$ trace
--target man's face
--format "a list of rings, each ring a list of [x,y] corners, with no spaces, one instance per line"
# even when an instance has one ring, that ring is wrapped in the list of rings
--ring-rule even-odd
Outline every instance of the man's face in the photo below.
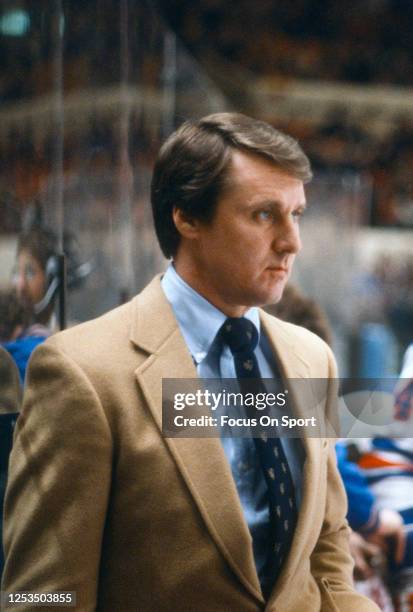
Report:
[[[176,260],[178,273],[182,270],[185,280],[208,300],[229,316],[241,316],[248,307],[278,302],[291,272],[295,257],[301,247],[299,235],[299,219],[305,207],[305,195],[302,181],[288,174],[270,162],[259,157],[234,151],[228,178],[228,185],[219,198],[214,216],[210,223],[195,222],[195,239],[181,243],[184,250],[188,245],[190,264],[180,268],[180,251]]]
[[[46,280],[44,272],[40,264],[30,253],[23,249],[18,255],[16,269],[14,276],[14,282],[18,296],[24,305],[30,308],[44,297],[46,289]]]

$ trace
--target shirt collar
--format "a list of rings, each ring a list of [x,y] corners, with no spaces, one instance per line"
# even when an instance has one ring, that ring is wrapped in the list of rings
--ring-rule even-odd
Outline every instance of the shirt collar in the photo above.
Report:
[[[161,281],[162,288],[172,308],[185,341],[197,365],[206,357],[219,330],[227,317],[223,312],[218,309],[187,284],[177,272],[172,262],[168,267]],[[260,334],[260,322],[258,308],[252,307],[244,314],[256,327]]]

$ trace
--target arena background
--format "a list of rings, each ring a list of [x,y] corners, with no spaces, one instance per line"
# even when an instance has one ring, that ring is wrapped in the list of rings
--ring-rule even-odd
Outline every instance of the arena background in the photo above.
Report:
[[[316,177],[308,189],[309,209],[302,223],[304,247],[293,281],[323,306],[331,323],[342,374],[378,377],[398,373],[402,353],[413,336],[413,3],[396,0],[324,0],[238,2],[171,0],[120,0],[2,0],[0,11],[0,283],[6,283],[12,275],[17,236],[34,201],[42,204],[47,222],[60,233],[68,229],[76,235],[84,261],[92,263],[92,271],[82,288],[69,295],[69,320],[82,321],[100,314],[136,293],[153,275],[166,267],[153,234],[148,195],[152,163],[162,140],[183,120],[222,110],[238,110],[266,120],[297,137],[311,157]]]

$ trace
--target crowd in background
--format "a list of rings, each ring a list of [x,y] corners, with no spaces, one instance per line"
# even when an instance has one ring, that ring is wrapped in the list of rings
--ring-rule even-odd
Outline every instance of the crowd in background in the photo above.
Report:
[[[160,0],[153,2],[128,3],[128,20],[133,26],[130,33],[133,57],[137,59],[131,69],[137,79],[148,82],[156,80],[161,72],[160,57],[155,51],[160,28],[151,27],[155,22],[147,19],[148,12],[158,6],[193,54],[221,56],[257,73],[288,78],[293,77],[364,83],[385,83],[405,86],[413,85],[413,37],[410,25],[413,17],[413,5],[402,0],[371,0],[361,3],[356,0],[347,1],[345,12],[339,0],[319,2],[307,0],[285,3],[264,0],[253,5],[246,0],[240,0],[235,7],[216,0],[201,0],[196,3],[185,0]],[[120,57],[120,3],[105,2],[104,10],[100,10],[96,0],[85,0],[80,11],[75,3],[65,0],[62,4],[65,15],[64,32],[67,63],[66,87],[93,86],[117,80]],[[30,18],[30,29],[24,39],[0,36],[0,95],[3,100],[10,101],[47,92],[52,86],[50,64],[53,47],[53,29],[50,25],[53,14],[53,2],[46,0],[44,13],[27,0],[19,4]],[[260,36],[245,36],[245,30],[250,28],[252,21]]]
[[[315,78],[325,80],[388,84],[408,86],[413,74],[412,36],[409,20],[413,7],[403,2],[403,11],[395,0],[378,0],[362,3],[350,2],[343,13],[341,3],[336,0],[320,3],[305,0],[295,3],[261,2],[253,8],[244,0],[235,9],[215,0],[203,0],[197,3],[177,2],[160,3],[161,9],[186,46],[202,62],[212,53],[258,74],[283,75],[295,79]],[[413,121],[408,115],[398,117],[383,135],[378,136],[370,127],[375,116],[367,114],[362,124],[354,122],[345,104],[326,114],[322,125],[311,124],[304,118],[280,125],[274,108],[274,124],[299,138],[317,170],[332,172],[340,171],[358,173],[371,183],[371,211],[369,222],[373,225],[413,227],[413,195],[410,177],[413,170]],[[79,12],[73,3],[64,2],[63,85],[65,95],[77,91],[121,85],[122,77],[122,40],[127,36],[127,80],[132,86],[153,88],[162,99],[162,84],[165,78],[161,21],[149,3],[128,3],[127,24],[123,23],[119,3],[107,2],[104,11],[98,10],[97,0],[87,0]],[[25,35],[18,37],[0,35],[0,104],[6,109],[14,103],[51,94],[54,89],[54,71],[53,10],[37,11],[29,1],[22,5],[30,19],[30,27]],[[28,123],[2,131],[0,139],[0,193],[8,185],[24,203],[36,197],[50,172],[54,151],[54,139],[47,131],[41,135]],[[96,113],[81,133],[72,133],[70,124],[65,127],[65,171],[87,165],[107,170],[118,156],[120,127],[118,120]],[[136,109],[130,119],[129,140],[132,159],[149,166],[160,141],[153,132],[153,120]],[[254,11],[254,27],[260,27],[260,36],[244,36],[252,10]]]
[[[369,120],[367,116],[362,127],[351,122],[345,108],[340,106],[328,117],[320,128],[301,124],[296,126],[289,124],[288,128],[299,137],[311,158],[315,169],[323,171],[357,173],[371,184],[371,206],[370,223],[373,225],[407,227],[413,227],[413,188],[411,180],[413,169],[413,119],[401,117],[384,137],[377,137],[369,128]]]
[[[411,180],[413,169],[413,122],[401,120],[385,138],[379,139],[367,130],[350,124],[344,109],[337,109],[333,116],[326,117],[325,124],[320,127],[291,122],[277,126],[298,137],[311,159],[316,172],[345,175],[347,173],[360,176],[370,189],[368,223],[375,226],[413,227],[413,186]],[[0,139],[0,192],[13,192],[19,202],[27,202],[39,195],[47,182],[52,167],[54,150],[52,137],[46,133],[40,138],[34,135],[32,127],[28,125],[17,130],[11,130],[6,139]],[[93,174],[112,172],[119,160],[119,126],[106,117],[95,116],[81,134],[71,133],[70,125],[65,129],[64,168],[67,175],[87,169]],[[133,166],[139,165],[150,168],[161,138],[143,112],[134,111],[130,116],[129,139],[130,160]],[[8,221],[3,219],[2,224]]]
[[[246,0],[238,1],[236,9],[217,0],[202,0],[196,3],[178,0],[163,0],[161,4],[173,27],[179,31],[193,53],[198,54],[217,54],[242,65],[253,72],[287,78],[293,77],[365,83],[391,83],[405,86],[413,85],[413,39],[410,25],[413,17],[413,7],[411,3],[400,0],[371,0],[361,3],[356,0],[347,1],[344,11],[342,2],[335,0],[320,1],[304,0],[289,3],[266,0],[253,4]],[[245,36],[245,32],[250,30],[252,19],[259,36]]]
[[[16,131],[11,131],[6,140],[0,140],[0,197],[6,212],[0,219],[0,231],[17,231],[19,216],[24,212],[25,206],[37,198],[44,198],[52,172],[55,153],[52,135],[46,131],[41,138],[36,137],[32,126],[28,125]],[[92,117],[88,126],[80,132],[72,133],[69,125],[65,131],[63,164],[66,180],[69,184],[72,176],[86,175],[95,183],[94,190],[96,196],[103,195],[107,206],[116,206],[116,194],[112,187],[108,187],[108,177],[115,177],[120,168],[120,138],[118,124],[104,117]],[[150,168],[160,141],[160,133],[155,123],[147,122],[143,112],[133,112],[130,117],[129,140],[129,154],[130,162],[135,168],[142,167]]]
[[[160,2],[168,20],[188,47],[201,61],[214,67],[224,58],[231,65],[245,70],[245,78],[259,75],[281,85],[284,81],[313,79],[322,82],[344,82],[365,85],[374,84],[409,87],[413,85],[413,42],[410,24],[413,17],[413,5],[399,0],[372,0],[361,3],[355,0],[347,1],[345,11],[340,0],[321,2],[306,0],[290,3],[266,1],[253,5],[245,0],[238,3],[236,9],[217,0],[202,0],[197,3],[176,1]],[[305,116],[286,125],[286,130],[299,136],[317,169],[361,172],[372,183],[372,202],[370,222],[374,225],[413,227],[413,195],[410,177],[413,171],[413,119],[407,115],[392,119],[385,134],[378,137],[371,128],[375,118],[373,111],[367,113],[362,123],[353,121],[348,111],[351,107],[351,100],[345,107],[343,99],[343,106],[327,116],[322,126],[309,124]],[[244,36],[253,28],[260,36]],[[273,122],[277,124],[276,102]],[[271,116],[271,110],[266,108],[267,116]]]
[[[77,4],[66,0],[62,1],[64,20],[59,22],[63,38],[64,64],[64,87],[66,92],[87,88],[101,87],[119,81],[122,58],[121,40],[127,33],[130,56],[134,59],[129,65],[129,81],[155,85],[160,81],[162,57],[160,50],[162,30],[149,2],[128,3],[127,23],[122,22],[119,2],[106,1],[103,11],[99,0],[85,0],[80,11]],[[27,31],[18,36],[0,34],[0,104],[9,104],[21,99],[38,97],[50,93],[54,87],[54,56],[56,47],[55,4],[52,0],[46,0],[40,8],[29,0],[23,1],[18,4],[28,20]],[[14,12],[6,4],[0,11],[0,18]]]

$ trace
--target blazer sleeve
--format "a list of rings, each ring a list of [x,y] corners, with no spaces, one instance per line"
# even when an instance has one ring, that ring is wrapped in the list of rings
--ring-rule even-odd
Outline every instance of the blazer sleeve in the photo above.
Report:
[[[338,471],[333,438],[327,441],[330,448],[327,454],[327,492],[323,525],[316,545],[311,556],[311,567],[312,573],[319,586],[322,599],[322,610],[334,610],[342,612],[378,612],[379,608],[375,603],[356,592],[353,585],[353,568],[354,564],[349,549],[349,527],[346,519],[347,507],[347,500],[343,484]],[[334,358],[330,350],[328,350],[329,365],[330,391],[327,400],[327,418],[331,417],[336,405],[335,396],[335,382],[337,378],[337,370]]]
[[[22,412],[17,422],[13,449],[10,457],[9,474],[4,513],[4,539],[5,561],[2,590],[7,592],[24,591],[46,592],[63,591],[75,591],[77,596],[76,608],[86,611],[95,610],[101,545],[111,478],[112,452],[112,437],[107,418],[92,384],[78,365],[51,341],[37,349],[31,361]]]

